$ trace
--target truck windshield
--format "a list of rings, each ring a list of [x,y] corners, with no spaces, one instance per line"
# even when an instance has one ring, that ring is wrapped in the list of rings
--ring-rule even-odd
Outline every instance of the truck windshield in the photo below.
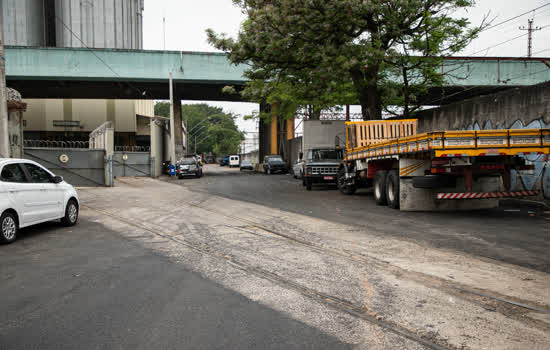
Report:
[[[325,160],[329,159],[334,160],[341,160],[343,157],[343,152],[342,150],[332,149],[327,149],[325,150],[313,150],[308,154],[309,156],[309,160]]]

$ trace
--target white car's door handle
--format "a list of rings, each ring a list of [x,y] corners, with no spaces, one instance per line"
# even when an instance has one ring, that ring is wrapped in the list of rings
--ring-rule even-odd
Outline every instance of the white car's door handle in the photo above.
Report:
[[[15,193],[18,191],[16,190],[9,190],[9,193]]]

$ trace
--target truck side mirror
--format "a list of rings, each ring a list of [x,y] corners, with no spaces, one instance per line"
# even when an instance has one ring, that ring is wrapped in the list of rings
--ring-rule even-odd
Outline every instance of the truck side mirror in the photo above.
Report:
[[[303,152],[300,152],[299,155],[299,159],[303,159]]]

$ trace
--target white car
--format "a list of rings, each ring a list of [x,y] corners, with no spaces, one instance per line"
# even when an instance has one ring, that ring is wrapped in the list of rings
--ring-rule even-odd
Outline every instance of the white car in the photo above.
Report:
[[[302,159],[298,159],[294,165],[293,168],[293,174],[294,178],[299,179],[303,178],[304,171],[303,170],[304,161]]]
[[[79,202],[77,193],[74,187],[63,181],[62,177],[55,175],[37,163],[29,160],[0,158],[0,243],[10,243],[16,240],[19,229],[44,222],[60,219],[63,225],[70,226],[77,224],[79,210]]]

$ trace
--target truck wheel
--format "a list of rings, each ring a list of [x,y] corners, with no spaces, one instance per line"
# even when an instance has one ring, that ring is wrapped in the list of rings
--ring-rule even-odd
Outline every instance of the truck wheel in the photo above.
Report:
[[[306,179],[305,182],[306,189],[307,191],[311,191],[312,189],[312,184],[310,180]]]
[[[388,206],[393,209],[399,209],[400,199],[399,176],[397,170],[392,170],[388,172],[386,183],[386,195]]]
[[[374,197],[377,205],[386,205],[387,203],[386,190],[386,185],[387,171],[385,170],[380,170],[376,172],[374,182]]]
[[[352,185],[346,185],[346,180],[345,178],[346,172],[345,168],[342,167],[338,172],[337,177],[337,184],[339,189],[343,194],[350,195],[354,194],[356,191],[356,186]]]

